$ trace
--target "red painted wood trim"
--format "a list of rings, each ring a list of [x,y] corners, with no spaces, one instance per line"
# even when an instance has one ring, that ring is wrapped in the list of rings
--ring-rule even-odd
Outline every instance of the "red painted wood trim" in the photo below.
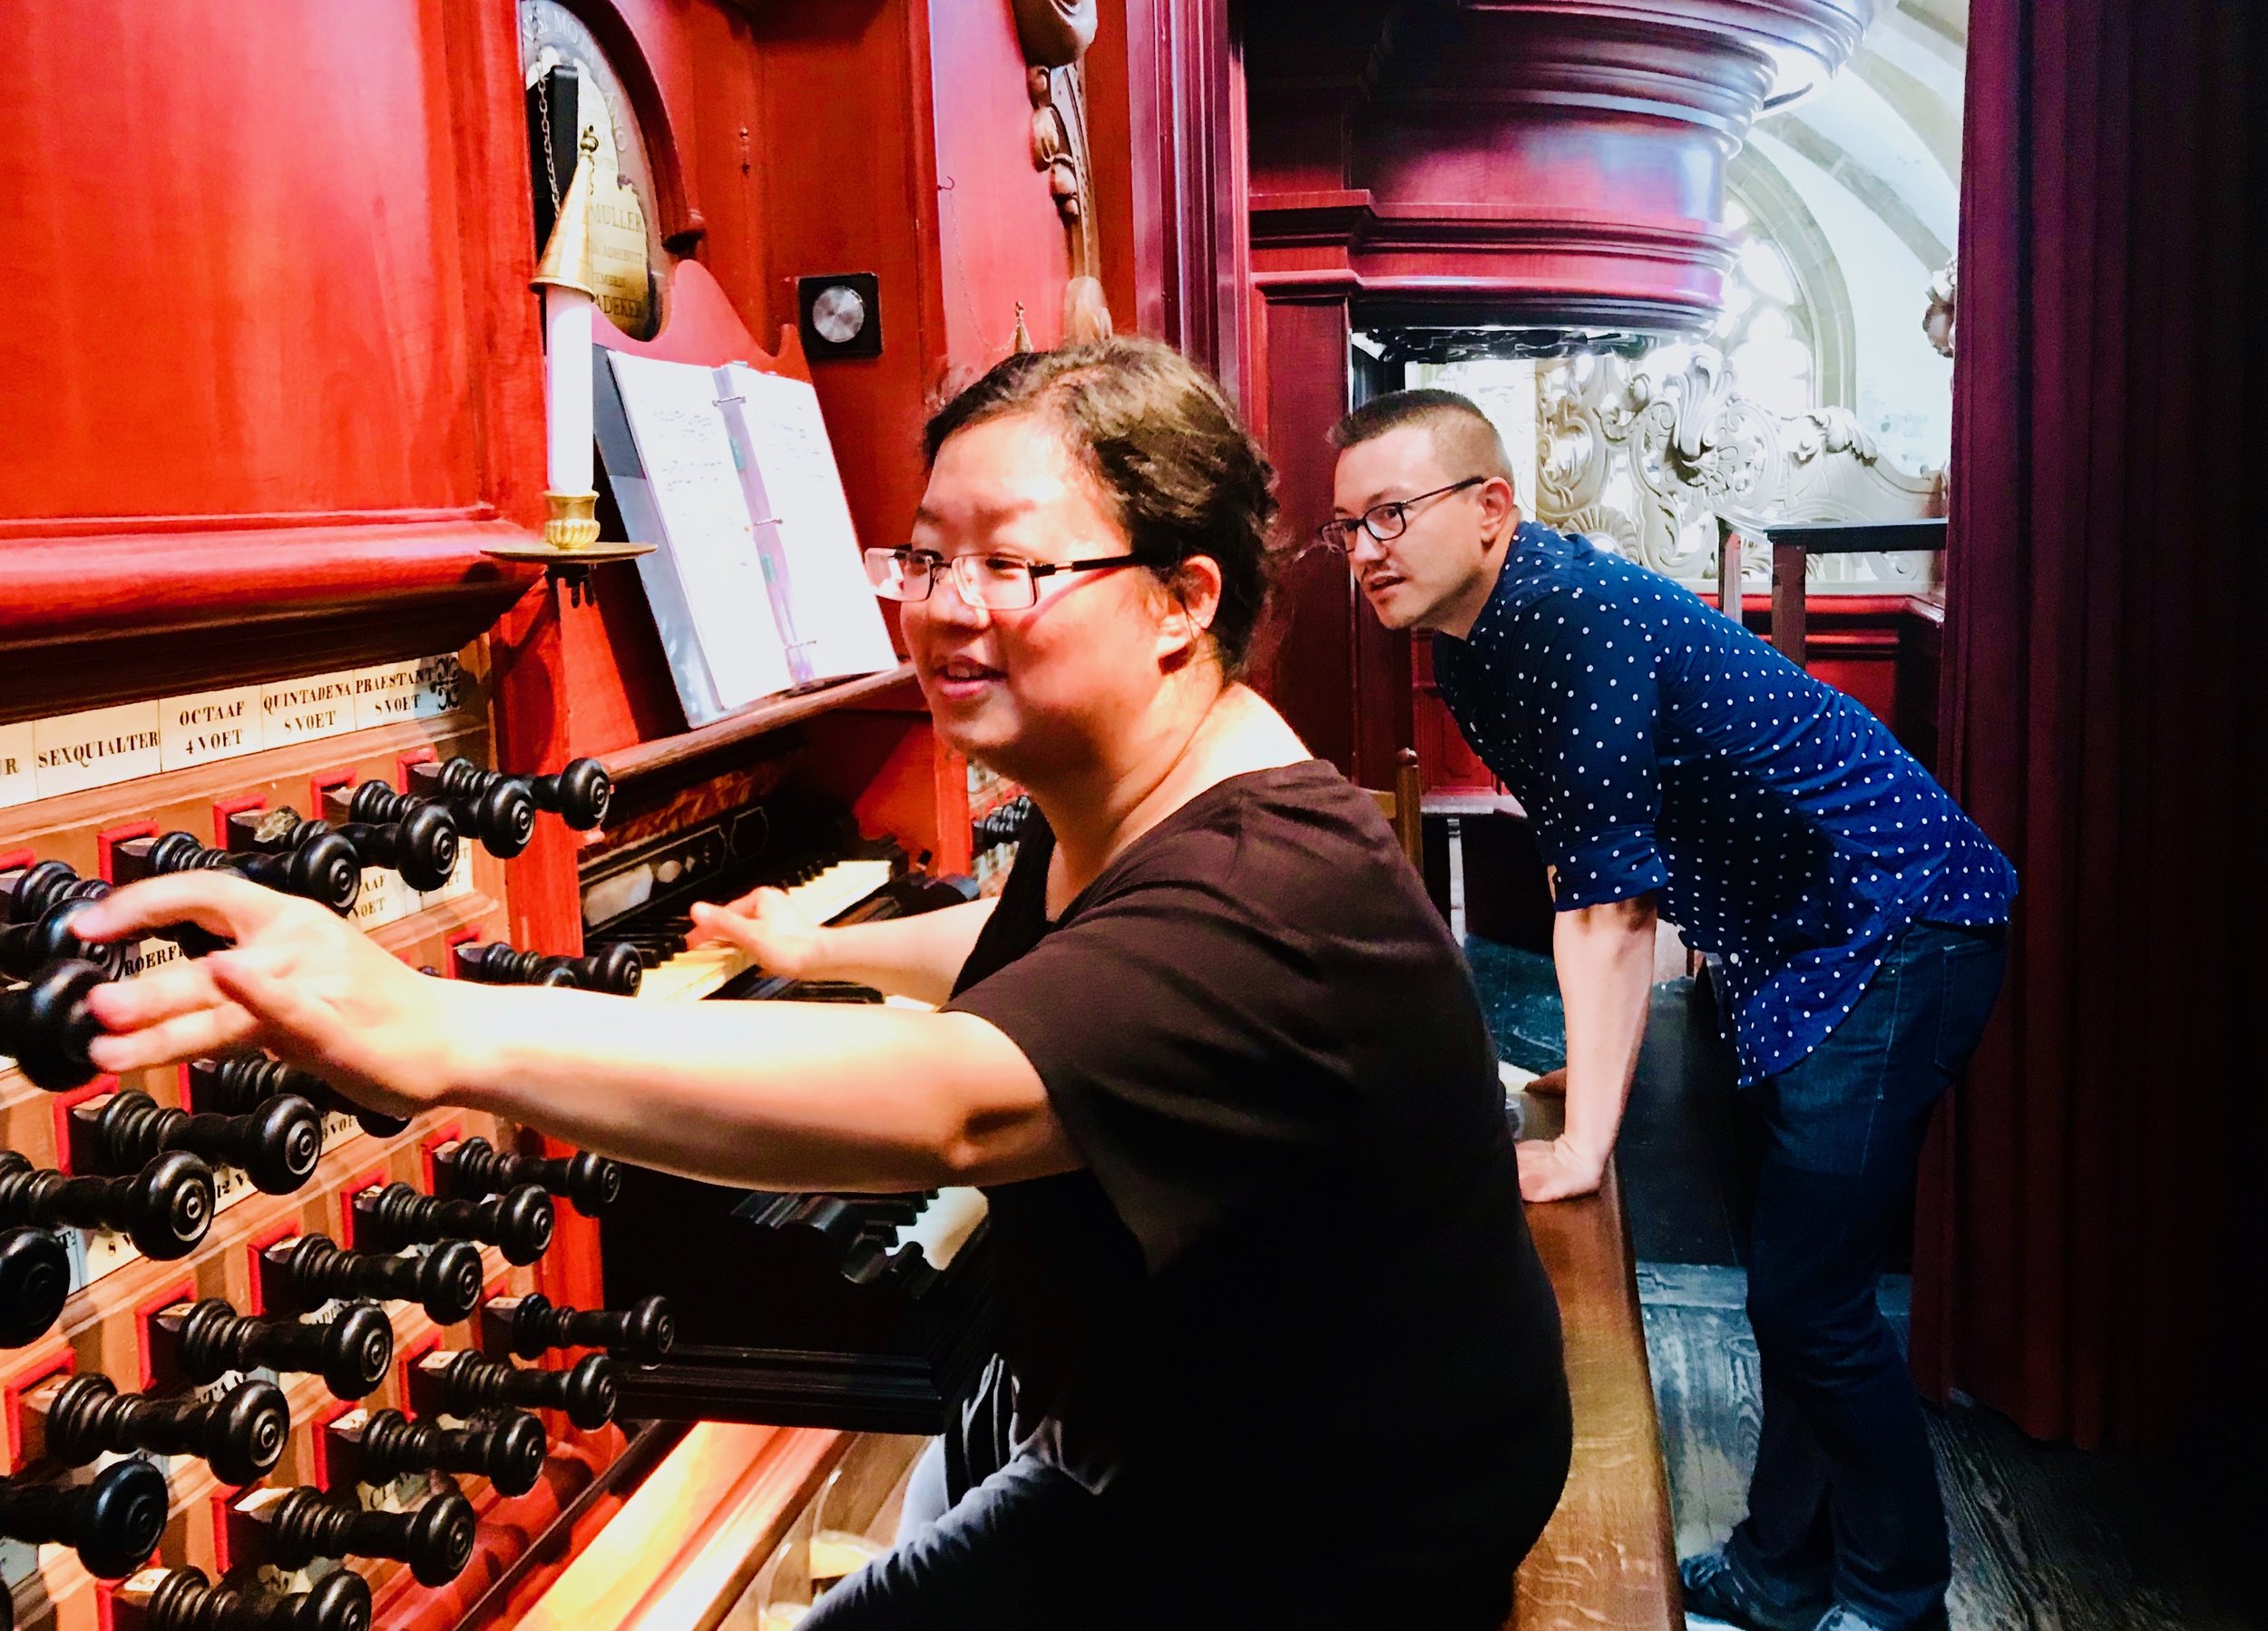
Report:
[[[483,625],[511,606],[533,579],[533,569],[504,566],[480,553],[487,545],[529,542],[532,533],[505,523],[492,521],[314,527],[255,526],[169,533],[142,532],[100,536],[43,535],[13,539],[5,546],[10,592],[0,600],[0,640],[15,645],[302,619],[348,610],[366,612],[393,604],[451,602]]]

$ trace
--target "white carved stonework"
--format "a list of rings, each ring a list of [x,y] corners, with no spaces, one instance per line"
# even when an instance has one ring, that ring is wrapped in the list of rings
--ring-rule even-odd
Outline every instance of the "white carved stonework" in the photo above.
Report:
[[[1583,533],[1666,575],[1694,585],[1715,585],[1719,514],[1750,523],[1918,518],[1942,513],[1941,475],[1907,474],[1891,464],[1847,410],[1824,406],[1792,415],[1778,415],[1735,393],[1722,355],[1708,347],[1678,345],[1634,360],[1609,355],[1577,355],[1538,368],[1536,517],[1557,530]],[[1923,554],[1813,556],[1806,581],[1814,589],[1884,592],[1929,587],[1931,557]],[[1743,581],[1751,591],[1769,588],[1771,552],[1759,549],[1746,552]]]

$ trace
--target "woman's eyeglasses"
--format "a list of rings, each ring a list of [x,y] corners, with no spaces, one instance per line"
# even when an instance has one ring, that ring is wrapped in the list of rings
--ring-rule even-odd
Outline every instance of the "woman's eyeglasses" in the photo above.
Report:
[[[1351,550],[1355,531],[1360,528],[1379,542],[1392,542],[1407,531],[1410,509],[1426,501],[1479,485],[1491,478],[1484,475],[1476,475],[1408,499],[1377,504],[1357,518],[1335,518],[1321,524],[1314,534],[1318,542],[1343,552]]]
[[[876,594],[901,602],[920,602],[929,599],[942,573],[950,571],[961,599],[967,604],[994,610],[1023,610],[1036,605],[1040,595],[1037,580],[1061,573],[1100,570],[1138,563],[1139,557],[1130,554],[1055,563],[1035,563],[1007,556],[972,554],[947,558],[934,552],[904,547],[865,549],[863,562]]]

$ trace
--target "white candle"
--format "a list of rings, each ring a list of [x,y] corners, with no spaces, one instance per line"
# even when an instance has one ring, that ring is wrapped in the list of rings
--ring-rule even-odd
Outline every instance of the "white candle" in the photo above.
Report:
[[[553,493],[582,495],[594,491],[592,376],[592,298],[581,291],[552,283],[543,288],[547,353],[548,486]]]

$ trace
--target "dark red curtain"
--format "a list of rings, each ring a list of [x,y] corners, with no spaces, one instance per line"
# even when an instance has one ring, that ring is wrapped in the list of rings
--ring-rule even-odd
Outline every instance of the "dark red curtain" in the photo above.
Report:
[[[2260,514],[2268,455],[2253,316],[2268,295],[2258,210],[2260,123],[2268,117],[2262,0],[1972,0],[1970,24],[1941,773],[2020,869],[2009,982],[1970,1081],[1949,1103],[1924,1173],[1918,1233],[1914,1365],[1925,1392],[1964,1391],[2038,1435],[2092,1444],[2161,1442],[2196,1419],[2220,1385],[2259,1387],[2263,1097],[2268,1097],[2262,904],[2268,815],[2261,796],[2255,640],[2268,640]]]

